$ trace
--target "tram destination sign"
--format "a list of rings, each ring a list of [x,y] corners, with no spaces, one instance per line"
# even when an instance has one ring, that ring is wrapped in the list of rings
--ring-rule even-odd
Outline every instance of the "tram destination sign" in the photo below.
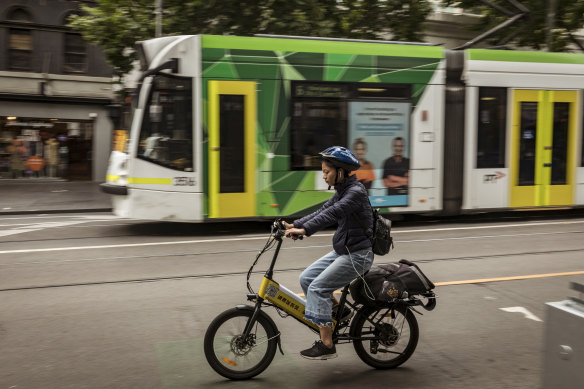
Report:
[[[312,98],[316,97],[321,98],[341,98],[347,95],[349,89],[347,85],[338,84],[322,83],[294,83],[294,97],[299,97]]]

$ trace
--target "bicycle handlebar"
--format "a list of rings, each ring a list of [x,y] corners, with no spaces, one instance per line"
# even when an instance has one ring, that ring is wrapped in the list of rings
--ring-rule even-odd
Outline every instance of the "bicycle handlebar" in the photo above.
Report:
[[[273,233],[274,231],[276,237],[280,237],[285,236],[285,233],[286,229],[283,223],[282,219],[276,219],[273,224],[272,229]],[[293,235],[292,238],[296,237],[296,238],[301,240],[305,237],[302,235]]]

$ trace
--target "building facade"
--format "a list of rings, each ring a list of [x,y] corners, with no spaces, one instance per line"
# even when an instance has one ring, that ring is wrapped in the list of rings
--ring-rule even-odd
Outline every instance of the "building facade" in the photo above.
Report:
[[[67,25],[68,17],[78,11],[79,1],[51,0],[3,0],[0,4],[0,181],[8,179],[53,179],[103,181],[111,148],[113,126],[108,114],[108,107],[114,99],[112,84],[112,71],[99,48],[89,45]]]

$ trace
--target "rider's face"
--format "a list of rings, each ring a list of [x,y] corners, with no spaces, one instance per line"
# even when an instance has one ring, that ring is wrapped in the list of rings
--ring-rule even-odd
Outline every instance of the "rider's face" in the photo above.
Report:
[[[323,177],[326,183],[330,186],[334,186],[335,184],[335,178],[338,170],[322,161],[322,167]]]

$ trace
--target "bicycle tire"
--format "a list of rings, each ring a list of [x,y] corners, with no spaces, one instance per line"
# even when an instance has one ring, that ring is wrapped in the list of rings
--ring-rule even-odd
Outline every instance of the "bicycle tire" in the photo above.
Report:
[[[391,369],[399,366],[408,360],[416,349],[419,337],[419,329],[417,321],[413,313],[404,306],[394,307],[395,318],[391,318],[391,309],[383,308],[365,307],[361,309],[353,320],[350,331],[354,338],[353,345],[356,352],[360,359],[367,364],[377,369]],[[366,336],[377,337],[381,340],[366,340],[358,339]],[[382,320],[376,326],[372,323],[377,320]]]
[[[220,314],[212,321],[207,330],[204,339],[204,352],[208,363],[217,373],[232,380],[242,380],[249,379],[261,373],[269,366],[273,359],[277,348],[277,330],[266,317],[259,314],[252,330],[250,341],[242,343],[240,337],[247,322],[253,313],[253,309],[245,309],[233,308]],[[265,347],[258,347],[265,344]],[[251,366],[246,365],[251,362]]]

